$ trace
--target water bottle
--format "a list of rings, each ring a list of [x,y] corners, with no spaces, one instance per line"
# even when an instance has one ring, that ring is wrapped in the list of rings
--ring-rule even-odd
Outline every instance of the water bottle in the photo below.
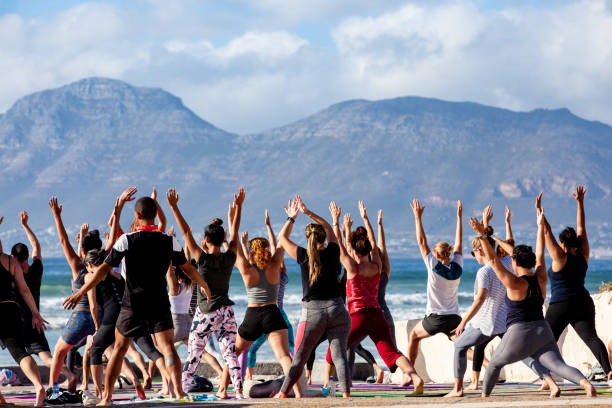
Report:
[[[329,397],[334,398],[336,397],[336,384],[332,377],[330,377],[329,382]]]
[[[52,394],[51,398],[55,398],[59,397],[59,386],[57,382],[54,382],[52,388]]]

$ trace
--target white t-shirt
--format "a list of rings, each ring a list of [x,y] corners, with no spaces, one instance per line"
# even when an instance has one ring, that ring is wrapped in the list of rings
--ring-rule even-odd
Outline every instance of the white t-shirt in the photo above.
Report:
[[[450,265],[446,266],[436,259],[431,251],[423,259],[428,271],[427,292],[427,298],[426,315],[433,313],[440,315],[458,314],[459,310],[457,293],[463,266],[463,259],[462,254],[454,253],[451,259]]]
[[[494,334],[500,334],[506,332],[506,317],[507,313],[506,294],[506,288],[497,276],[493,268],[489,263],[481,267],[477,273],[474,285],[474,293],[475,297],[480,288],[487,289],[488,293],[487,297],[475,316],[471,319],[468,325],[478,329],[485,335],[490,336]],[[500,259],[505,268],[512,272],[512,259],[509,255]]]

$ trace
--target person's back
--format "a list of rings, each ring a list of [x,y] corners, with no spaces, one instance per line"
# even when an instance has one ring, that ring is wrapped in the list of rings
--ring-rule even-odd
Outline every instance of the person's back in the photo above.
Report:
[[[258,282],[251,286],[246,286],[248,304],[259,304],[278,303],[278,292],[280,284],[280,280],[277,284],[270,283],[266,275],[266,271],[254,266],[253,268],[257,271],[259,278]]]
[[[575,297],[579,297],[590,296],[584,285],[586,274],[588,268],[588,264],[584,256],[579,252],[573,254],[569,252],[566,255],[566,261],[564,266],[558,271],[553,271],[552,267],[547,271],[551,286],[551,297],[550,302],[553,303],[565,301]]]
[[[204,253],[197,259],[197,268],[199,273],[209,286],[211,293],[211,301],[207,303],[206,296],[199,291],[197,292],[198,306],[202,313],[208,313],[220,309],[221,307],[234,305],[229,296],[229,289],[230,279],[236,258],[236,254],[233,250],[218,254],[219,255]]]
[[[358,272],[352,278],[348,278],[346,286],[347,292],[347,304],[350,314],[362,309],[380,309],[380,305],[378,301],[378,292],[381,275],[379,272],[370,273],[378,270],[378,265],[369,262],[365,262],[357,265]],[[369,274],[362,273],[364,271]]]
[[[544,320],[542,308],[544,301],[543,295],[536,275],[524,275],[519,278],[524,279],[528,285],[526,289],[525,298],[516,302],[507,297],[506,296],[507,312],[507,318],[506,316],[507,327],[509,327],[513,324],[521,322],[530,322]]]
[[[342,293],[338,284],[341,266],[340,261],[340,251],[338,245],[334,242],[329,242],[327,246],[319,251],[321,270],[318,279],[311,284],[310,280],[309,261],[308,253],[305,247],[297,247],[297,261],[300,266],[303,292],[303,301],[316,300],[327,300],[341,297]]]

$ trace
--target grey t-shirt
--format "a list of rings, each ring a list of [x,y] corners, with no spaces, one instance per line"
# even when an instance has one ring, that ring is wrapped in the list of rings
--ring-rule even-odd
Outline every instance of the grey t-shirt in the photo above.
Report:
[[[197,294],[199,310],[203,313],[209,313],[219,309],[225,306],[231,306],[235,304],[229,298],[229,284],[231,275],[236,259],[236,253],[230,250],[226,252],[218,255],[203,253],[197,261],[197,268],[199,273],[206,282],[211,292],[211,296],[210,303],[207,303],[207,297],[199,289]]]

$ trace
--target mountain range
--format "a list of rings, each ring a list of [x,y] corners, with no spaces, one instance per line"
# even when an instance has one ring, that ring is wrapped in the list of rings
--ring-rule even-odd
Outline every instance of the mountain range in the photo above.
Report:
[[[172,185],[181,194],[179,205],[198,236],[212,217],[226,218],[227,203],[240,185],[248,190],[242,226],[253,234],[264,233],[263,212],[268,207],[277,232],[286,218],[281,207],[297,192],[313,210],[329,219],[328,204],[332,199],[358,219],[357,201],[363,198],[374,223],[378,207],[383,209],[389,247],[394,256],[416,256],[414,224],[408,201],[417,196],[426,206],[423,222],[432,242],[438,239],[452,240],[455,226],[456,200],[461,199],[464,207],[464,244],[467,248],[471,234],[466,216],[479,214],[487,203],[494,206],[496,232],[503,234],[503,214],[506,203],[513,212],[513,225],[518,241],[535,242],[535,213],[532,206],[538,191],[544,191],[544,208],[554,230],[575,223],[575,202],[569,193],[577,183],[588,185],[586,208],[591,243],[597,256],[612,256],[612,180],[612,128],[605,123],[585,120],[564,109],[518,112],[467,102],[454,102],[418,97],[404,97],[377,101],[355,100],[344,101],[290,124],[255,134],[237,135],[218,128],[187,109],[179,98],[161,89],[132,86],[124,82],[105,78],[88,78],[59,88],[42,91],[20,98],[0,119],[0,187],[4,193],[0,213],[6,217],[0,233],[5,248],[25,238],[18,224],[17,211],[28,209],[33,229],[39,234],[46,256],[61,255],[50,211],[46,204],[50,195],[58,195],[63,205],[63,217],[71,235],[83,221],[100,228],[104,227],[116,196],[127,186],[135,185],[145,195],[156,185],[161,195]],[[305,217],[300,216],[294,237],[302,243]],[[128,206],[122,219],[125,228],[130,223],[132,208]],[[159,201],[169,213],[164,197]]]

